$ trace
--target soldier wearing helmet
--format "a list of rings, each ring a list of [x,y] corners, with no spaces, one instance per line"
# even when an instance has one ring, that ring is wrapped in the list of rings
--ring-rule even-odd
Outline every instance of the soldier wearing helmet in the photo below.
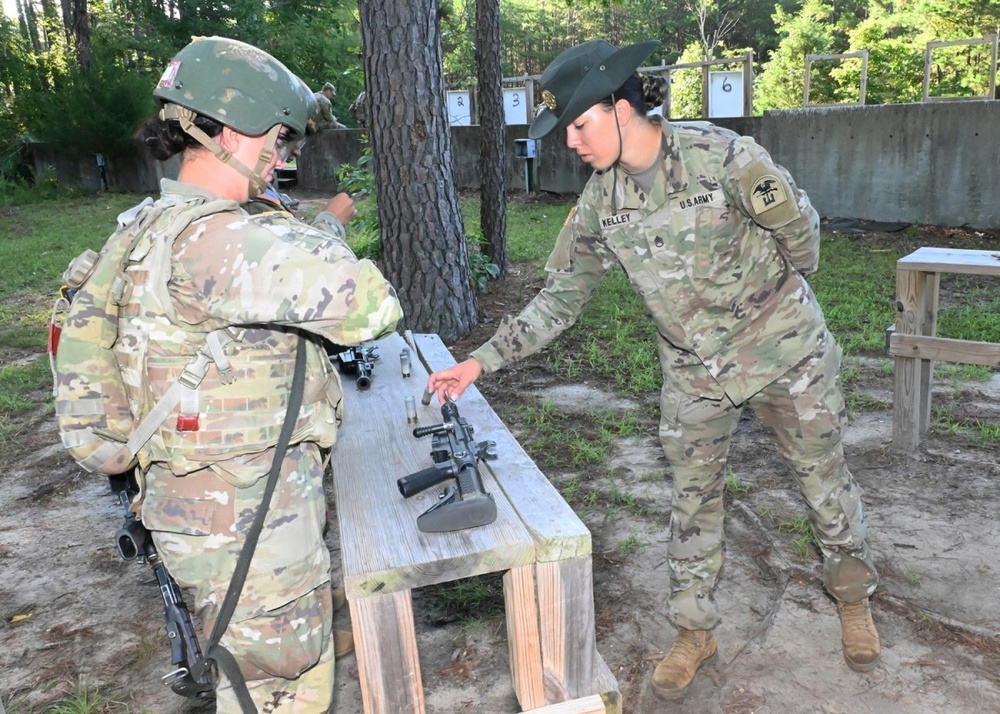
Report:
[[[345,125],[339,122],[332,109],[332,100],[336,93],[336,88],[332,83],[326,82],[321,89],[313,94],[315,103],[310,118],[310,122],[316,131],[323,131],[333,129],[346,129]]]
[[[185,384],[184,396],[138,454],[142,499],[134,505],[171,574],[187,593],[204,628],[199,639],[219,668],[214,674],[218,712],[326,712],[331,705],[334,672],[333,601],[328,550],[323,538],[326,515],[321,451],[333,446],[341,419],[339,379],[321,344],[355,345],[390,333],[402,316],[396,294],[371,261],[357,259],[344,240],[344,224],[354,213],[349,197],[335,196],[310,225],[281,210],[250,215],[240,206],[263,191],[275,171],[294,154],[305,135],[312,97],[306,85],[273,56],[244,43],[216,36],[195,39],[171,60],[153,92],[162,108],[140,131],[141,140],[159,160],[180,155],[179,178],[162,180],[160,198],[123,214],[120,235],[131,242],[123,267],[118,340],[114,346],[133,415],[138,423],[168,390]],[[208,359],[207,373],[191,387],[190,365],[200,354]],[[304,350],[304,387],[293,386],[298,350]],[[264,513],[259,541],[246,545],[256,513]],[[286,416],[295,421],[286,448],[278,446]],[[244,577],[234,576],[241,554],[250,561]],[[295,393],[301,396],[301,408],[288,414]],[[227,593],[236,605],[227,612]]]

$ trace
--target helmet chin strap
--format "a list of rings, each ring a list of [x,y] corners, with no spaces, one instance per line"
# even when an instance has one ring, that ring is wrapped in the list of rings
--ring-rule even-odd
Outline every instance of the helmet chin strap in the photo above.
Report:
[[[612,109],[616,124],[616,130],[619,141],[619,151],[618,156],[611,166],[613,174],[612,203],[612,215],[617,215],[617,190],[618,180],[617,176],[618,170],[623,153],[623,140],[620,126],[617,114],[617,101],[613,93],[611,94],[612,102]]]
[[[159,113],[159,117],[164,120],[174,119],[178,121],[183,131],[191,136],[206,148],[222,162],[235,170],[249,180],[249,197],[254,198],[266,189],[267,184],[263,176],[263,170],[272,159],[281,128],[280,124],[273,125],[267,134],[254,171],[248,168],[219,143],[194,124],[196,112],[176,104],[166,104]]]

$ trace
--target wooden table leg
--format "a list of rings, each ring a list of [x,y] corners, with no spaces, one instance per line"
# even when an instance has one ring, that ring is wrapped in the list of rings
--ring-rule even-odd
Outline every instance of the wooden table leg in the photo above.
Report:
[[[592,572],[592,561],[590,555],[569,559],[537,564],[536,571],[543,678],[546,704],[551,704],[586,697],[596,693],[595,663],[596,651]]]
[[[918,306],[921,310],[919,325],[919,334],[926,336],[935,336],[938,312],[940,273],[923,273],[924,281],[922,288],[922,299],[918,301]],[[920,396],[918,417],[919,421],[919,433],[929,430],[931,418],[931,394],[933,386],[933,360],[924,359],[919,361],[919,392]]]
[[[511,674],[514,690],[522,710],[527,711],[537,709],[545,704],[539,622],[534,564],[512,569],[505,574],[503,579],[506,620]]]
[[[425,708],[414,623],[411,594],[407,589],[387,594],[349,600],[361,686],[363,707],[366,714],[424,714]]]
[[[894,370],[893,446],[897,448],[913,450],[917,448],[920,438],[921,416],[921,360],[917,358],[896,356]],[[920,271],[897,269],[896,303],[897,315],[895,332],[893,336],[921,334],[925,314],[924,307],[925,273]]]

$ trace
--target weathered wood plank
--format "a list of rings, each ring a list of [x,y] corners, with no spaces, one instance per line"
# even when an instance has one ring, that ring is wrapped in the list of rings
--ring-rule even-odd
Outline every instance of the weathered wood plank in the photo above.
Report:
[[[921,335],[932,336],[936,335],[939,300],[940,273],[935,273],[925,274],[923,286],[924,294],[918,304],[922,305],[923,311],[921,318]],[[924,432],[930,427],[931,411],[931,397],[933,386],[933,376],[934,364],[932,360],[922,359],[919,364],[919,405],[918,416],[920,433]]]
[[[535,538],[537,549],[536,558],[538,562],[556,561],[591,554],[592,548],[590,532],[508,430],[473,384],[459,399],[459,408],[476,428],[477,437],[495,440],[500,459],[490,465],[498,475],[499,484],[525,525]],[[455,359],[437,335],[415,334],[413,338],[424,366],[432,372],[455,365]]]
[[[897,261],[897,268],[911,271],[940,272],[987,275],[1000,275],[1000,251],[956,249],[950,248],[922,247]]]
[[[425,708],[410,591],[402,591],[349,601],[355,642],[363,706],[366,714],[424,714]]]
[[[412,434],[414,425],[407,423],[404,396],[414,396],[420,426],[441,423],[440,407],[420,404],[428,374],[418,359],[412,359],[412,377],[403,380],[398,356],[405,344],[397,334],[376,342],[380,356],[373,370],[370,389],[358,392],[352,378],[343,378],[345,422],[332,455],[335,498],[340,530],[345,587],[348,599],[415,588],[530,564],[535,560],[534,541],[489,467],[481,469],[485,489],[495,497],[498,514],[495,524],[447,533],[422,533],[417,529],[416,518],[436,501],[446,483],[405,500],[395,484],[398,478],[431,466],[431,437],[416,438]],[[469,422],[477,427],[474,415]],[[477,429],[477,438],[485,438]]]
[[[558,703],[524,712],[526,714],[603,714],[607,711],[600,696],[594,695],[575,700]]]
[[[555,562],[541,563],[536,566],[542,660],[546,702],[566,701],[594,694],[597,688],[595,662],[596,654],[595,623],[592,581],[592,559],[588,556]]]
[[[893,443],[896,448],[915,449],[919,443],[920,435],[920,367],[918,359],[898,357],[895,359],[894,378]],[[924,312],[922,302],[925,274],[918,271],[898,268],[896,288],[897,313],[896,328],[890,340],[890,346],[901,337],[921,334]]]
[[[973,364],[995,367],[1000,367],[1000,344],[915,335],[903,335],[895,334],[890,340],[890,354],[894,356],[927,360],[933,360]]]
[[[504,598],[511,673],[514,690],[522,710],[530,710],[546,705],[543,683],[537,596],[534,569],[531,565],[508,571],[504,577]]]
[[[597,673],[597,690],[604,704],[606,714],[623,714],[623,702],[618,683],[616,678],[601,655],[597,653],[595,665]]]

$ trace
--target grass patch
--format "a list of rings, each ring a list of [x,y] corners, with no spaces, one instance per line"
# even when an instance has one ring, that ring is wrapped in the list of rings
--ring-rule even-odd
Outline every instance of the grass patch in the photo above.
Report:
[[[628,537],[618,543],[616,549],[621,557],[625,558],[634,553],[649,545],[649,543],[641,540],[635,532],[631,531]]]
[[[813,550],[819,547],[812,528],[807,518],[803,516],[796,516],[791,519],[778,523],[777,528],[779,532],[787,532],[798,535],[790,541],[793,548],[801,561],[809,560],[812,556]]]
[[[47,399],[51,389],[52,379],[48,360],[43,357],[24,364],[13,364],[0,367],[0,461],[9,461],[20,446],[19,436],[24,432],[23,415],[39,407],[39,393],[44,393]],[[50,402],[46,408],[49,413],[54,412],[54,406]]]
[[[727,471],[725,478],[725,491],[734,494],[745,494],[750,492],[754,488],[751,483],[741,480],[736,474],[730,466]]]
[[[504,616],[503,573],[491,573],[485,575],[468,578],[426,587],[420,590],[422,597],[426,598],[430,609],[429,618],[433,624],[442,625],[451,622],[460,622],[464,624],[472,624],[485,619]]]

